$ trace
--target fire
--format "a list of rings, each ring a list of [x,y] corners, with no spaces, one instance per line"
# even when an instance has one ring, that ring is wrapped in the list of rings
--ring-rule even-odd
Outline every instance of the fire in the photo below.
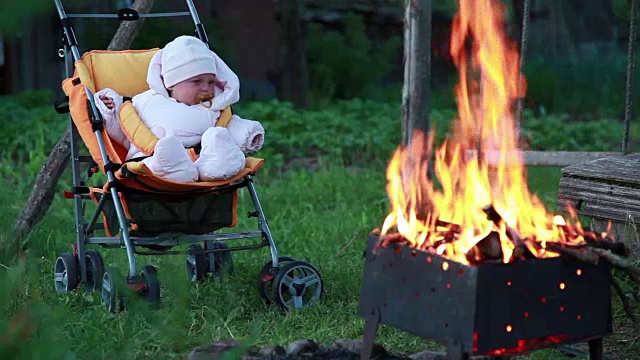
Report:
[[[486,0],[458,0],[459,12],[454,18],[450,52],[461,76],[455,92],[458,107],[458,117],[454,123],[453,131],[440,147],[434,151],[434,130],[427,134],[416,132],[408,146],[397,148],[387,168],[387,190],[392,208],[381,229],[382,236],[394,229],[416,248],[427,249],[462,263],[469,264],[468,254],[479,242],[492,234],[498,237],[502,261],[506,263],[520,255],[518,251],[530,251],[534,257],[552,257],[558,254],[544,249],[549,242],[580,244],[584,242],[584,232],[578,223],[573,227],[560,216],[547,213],[543,204],[528,188],[526,170],[519,146],[513,106],[525,93],[526,80],[520,71],[518,48],[504,35],[505,6],[498,1]],[[431,179],[427,172],[432,165],[436,179]]]

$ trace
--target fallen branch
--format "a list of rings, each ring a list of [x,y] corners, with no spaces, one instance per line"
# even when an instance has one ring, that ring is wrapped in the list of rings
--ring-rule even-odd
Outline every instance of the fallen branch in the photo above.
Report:
[[[339,250],[334,256],[336,257],[340,257],[343,252],[351,246],[359,234],[357,233],[351,237],[351,238],[347,243],[347,244],[340,249]]]
[[[635,323],[637,323],[637,318],[635,315],[633,307],[630,302],[627,296],[619,282],[618,282],[611,273],[610,278],[610,282],[616,293],[622,302],[624,311],[627,316]]]
[[[580,261],[593,264],[599,264],[600,257],[595,253],[588,248],[584,247],[578,248],[569,247],[562,245],[546,242],[544,248],[548,251],[554,252],[562,255],[574,258]],[[537,246],[543,247],[538,243]]]

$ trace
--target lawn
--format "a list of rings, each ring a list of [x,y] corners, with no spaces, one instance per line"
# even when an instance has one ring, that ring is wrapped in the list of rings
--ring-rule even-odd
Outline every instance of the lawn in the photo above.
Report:
[[[357,313],[363,265],[363,251],[367,233],[381,225],[388,210],[385,170],[390,153],[399,141],[399,104],[355,100],[339,102],[318,110],[297,110],[278,102],[249,104],[242,111],[250,118],[261,119],[267,131],[268,146],[261,152],[267,161],[256,178],[256,186],[280,254],[309,262],[316,266],[323,277],[325,288],[323,300],[315,307],[288,313],[264,305],[257,291],[257,274],[270,257],[267,249],[234,253],[235,271],[231,276],[196,284],[187,282],[183,256],[138,257],[138,266],[152,264],[159,269],[163,303],[156,312],[134,302],[124,313],[109,315],[98,298],[81,290],[61,296],[54,292],[52,269],[57,256],[68,250],[75,237],[72,202],[57,194],[52,206],[28,239],[28,257],[19,264],[0,263],[0,359],[92,359],[96,358],[153,359],[183,359],[193,348],[220,339],[235,339],[247,345],[285,344],[309,337],[323,344],[339,338],[362,339],[363,321]],[[31,190],[33,177],[67,124],[44,103],[36,106],[19,96],[0,100],[0,132],[6,135],[0,138],[0,202],[0,241],[7,241],[12,223],[21,210]],[[526,128],[531,148],[538,150],[612,151],[617,148],[619,122],[611,119],[591,122],[566,122],[564,116],[552,114],[536,117],[529,113]],[[381,326],[377,340],[392,352],[405,353],[438,348],[434,344],[387,326]],[[555,207],[560,168],[529,168],[529,186],[551,210]],[[615,315],[616,334],[607,341],[607,352],[627,355],[638,350],[634,328],[623,316],[616,300]],[[243,217],[251,209],[248,193],[242,189],[239,199],[237,230],[255,230],[255,220]],[[125,250],[97,248],[107,264],[126,270]],[[434,110],[432,116],[441,139],[454,111]],[[537,351],[527,358],[538,360],[567,359],[554,351]],[[70,177],[68,173],[58,186],[59,191],[68,190]]]
[[[338,338],[362,338],[363,320],[357,315],[358,299],[363,265],[362,252],[367,232],[381,224],[388,208],[383,165],[366,168],[326,167],[316,171],[296,170],[264,179],[257,177],[257,188],[281,255],[290,256],[313,263],[323,275],[325,290],[322,302],[315,307],[288,313],[264,305],[257,292],[257,274],[269,257],[267,249],[234,253],[235,271],[231,276],[192,285],[186,279],[183,256],[138,257],[139,265],[151,264],[157,267],[162,284],[162,304],[159,310],[151,311],[139,304],[128,311],[114,315],[108,315],[97,297],[86,294],[83,290],[60,296],[53,290],[52,267],[58,254],[67,250],[74,237],[72,203],[58,196],[46,217],[30,237],[30,261],[24,277],[9,277],[1,284],[4,296],[0,296],[1,322],[17,321],[22,310],[27,310],[38,329],[27,338],[17,341],[14,347],[0,344],[0,358],[63,358],[87,359],[91,358],[160,359],[184,358],[191,349],[217,339],[236,339],[248,345],[285,344],[298,339],[311,338],[323,344]],[[554,206],[560,171],[555,168],[530,168],[530,187],[550,208]],[[435,347],[424,340],[382,325],[377,340],[394,352],[411,352]],[[6,230],[24,202],[25,193],[17,193],[6,187],[3,193],[2,227]],[[125,251],[100,249],[107,264],[126,269]],[[242,190],[238,214],[245,214],[249,207],[248,193]],[[562,359],[551,351],[533,353],[530,359]],[[256,224],[240,215],[238,230],[253,230]],[[20,275],[16,269],[6,273]]]

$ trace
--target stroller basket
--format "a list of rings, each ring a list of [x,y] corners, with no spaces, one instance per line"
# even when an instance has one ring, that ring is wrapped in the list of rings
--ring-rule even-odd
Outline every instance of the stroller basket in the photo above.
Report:
[[[169,193],[165,194],[151,193],[128,188],[120,191],[120,196],[123,200],[125,214],[130,222],[129,235],[136,237],[152,237],[168,233],[174,233],[200,235],[213,232],[226,227],[234,227],[236,222],[237,189],[225,189],[218,192],[207,192],[196,194],[181,194]],[[102,199],[102,213],[104,221],[104,230],[108,236],[115,236],[121,231],[112,196],[100,188],[91,188],[91,197],[99,207]]]

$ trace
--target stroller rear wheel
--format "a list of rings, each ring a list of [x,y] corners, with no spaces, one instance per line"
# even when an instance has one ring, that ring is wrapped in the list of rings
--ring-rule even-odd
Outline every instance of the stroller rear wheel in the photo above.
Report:
[[[70,253],[62,253],[56,260],[54,268],[54,282],[56,291],[59,293],[67,292],[75,290],[79,284],[80,280],[78,263],[76,257]]]
[[[104,262],[102,257],[98,251],[94,250],[89,250],[85,252],[86,281],[84,285],[87,292],[91,293],[98,290],[102,288],[102,282],[105,270],[104,266]]]
[[[221,251],[212,253],[213,263],[209,261],[207,266],[209,272],[211,272],[214,278],[225,275],[229,275],[233,273],[234,269],[234,265],[232,256],[231,251]],[[226,243],[222,242],[215,242],[207,241],[207,249],[228,249],[229,247]]]
[[[272,295],[275,302],[285,310],[299,309],[310,306],[317,302],[323,294],[323,284],[322,279],[317,269],[309,263],[302,261],[293,261],[285,264],[276,272],[272,288]]]
[[[188,280],[192,282],[196,282],[202,280],[206,277],[207,270],[207,259],[206,254],[201,252],[203,249],[201,245],[197,244],[191,244],[187,249],[187,253],[186,257],[185,262],[186,271]]]

